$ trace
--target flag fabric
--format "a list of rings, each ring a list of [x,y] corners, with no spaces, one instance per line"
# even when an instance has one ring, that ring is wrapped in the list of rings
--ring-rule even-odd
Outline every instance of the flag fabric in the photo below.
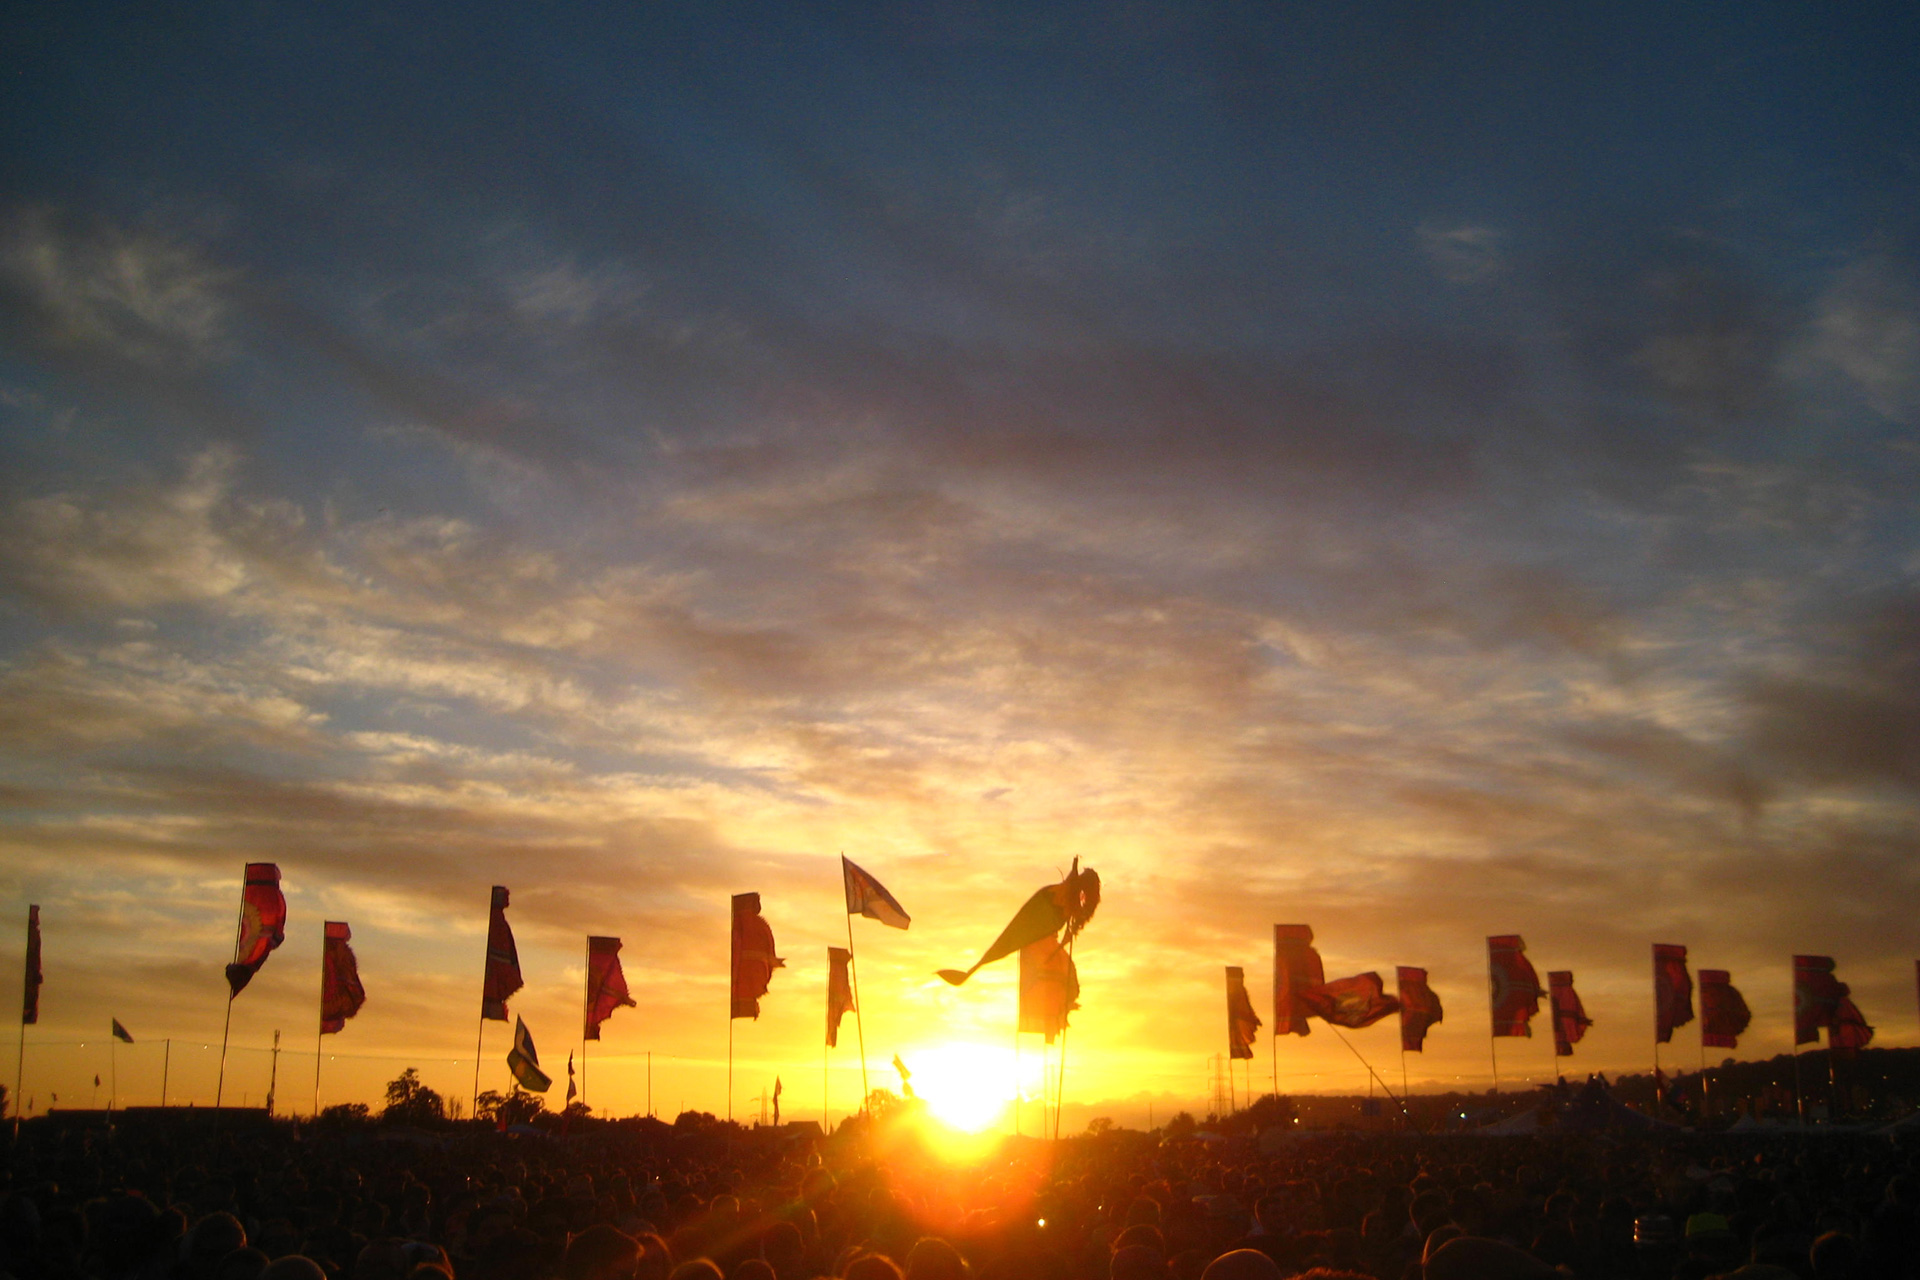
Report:
[[[777,1128],[780,1124],[780,1100],[783,1089],[781,1080],[777,1075],[772,1095],[773,1123]]]
[[[759,1018],[759,998],[767,992],[773,970],[784,966],[784,960],[775,954],[775,941],[769,926],[760,914],[760,897],[758,892],[732,895],[732,946],[730,1018]]]
[[[43,980],[41,947],[40,910],[38,904],[30,904],[28,913],[23,988],[22,1025],[38,1024],[39,993]]]
[[[1844,996],[1838,1001],[1833,1020],[1828,1029],[1828,1043],[1831,1055],[1844,1059],[1852,1058],[1873,1039],[1874,1028],[1866,1023],[1864,1016],[1850,998]]]
[[[1273,1031],[1276,1036],[1284,1034],[1309,1035],[1308,1011],[1301,1002],[1301,992],[1322,985],[1325,980],[1321,957],[1313,946],[1313,931],[1309,925],[1274,925],[1274,969],[1273,986],[1274,1014]]]
[[[1570,971],[1551,971],[1548,976],[1553,1023],[1553,1032],[1556,1057],[1572,1056],[1574,1044],[1580,1040],[1592,1024],[1574,987],[1574,974]]]
[[[1704,969],[1699,972],[1700,1018],[1701,1044],[1705,1047],[1737,1048],[1737,1037],[1745,1031],[1750,1021],[1750,1012],[1740,992],[1730,984],[1729,971]]]
[[[983,966],[1012,954],[1032,943],[1051,937],[1065,928],[1060,940],[1063,944],[1071,940],[1090,920],[1100,902],[1100,879],[1092,868],[1081,870],[1076,859],[1066,879],[1035,892],[972,967],[965,971],[947,969],[937,971],[939,976],[952,985],[961,985]]]
[[[1044,1034],[1046,1044],[1053,1043],[1058,1033],[1067,1027],[1069,1013],[1078,1007],[1079,986],[1076,967],[1069,952],[1051,935],[1024,946],[1020,951],[1019,998],[1017,1032]]]
[[[483,980],[482,1020],[506,1021],[508,1016],[507,999],[524,986],[513,933],[505,915],[509,902],[509,890],[503,886],[493,886]]]
[[[111,1033],[115,1039],[129,1044],[134,1043],[134,1039],[118,1019],[114,1017],[111,1021]]]
[[[1819,1028],[1831,1028],[1840,1002],[1848,997],[1850,989],[1834,977],[1835,960],[1825,956],[1797,955],[1793,957],[1794,973],[1794,1024],[1796,1045],[1817,1042]]]
[[[619,955],[623,944],[618,937],[589,936],[587,957],[584,1040],[596,1041],[601,1039],[600,1026],[618,1007],[637,1007],[628,989]]]
[[[1377,972],[1369,972],[1302,989],[1296,997],[1309,1014],[1322,1018],[1331,1025],[1353,1029],[1364,1028],[1399,1010],[1398,1000],[1384,993],[1384,983]]]
[[[250,863],[245,866],[241,920],[239,926],[235,961],[227,966],[226,975],[230,985],[230,999],[237,997],[264,964],[271,952],[283,942],[287,913],[286,903],[280,888],[281,872],[275,863]]]
[[[1488,937],[1490,985],[1493,1033],[1495,1037],[1531,1037],[1530,1020],[1538,1012],[1540,998],[1544,993],[1539,984],[1537,972],[1526,957],[1524,943],[1520,935],[1497,935]]]
[[[1694,985],[1687,968],[1687,947],[1675,944],[1652,944],[1657,1043],[1670,1043],[1674,1029],[1692,1021],[1694,1017],[1693,998]]]
[[[574,1054],[570,1049],[567,1067],[567,1076],[568,1082],[566,1094],[566,1103],[571,1104],[578,1095],[575,1077]]]
[[[827,997],[826,1046],[837,1047],[838,1028],[844,1015],[856,1009],[850,978],[849,966],[852,955],[849,949],[828,946],[829,970]]]
[[[898,929],[907,930],[910,924],[910,917],[890,893],[877,879],[842,855],[846,910],[849,915],[861,915]]]
[[[357,959],[350,945],[351,933],[348,923],[328,921],[324,925],[320,1022],[321,1035],[343,1031],[346,1020],[355,1016],[367,998],[357,970]]]
[[[1430,1027],[1443,1021],[1443,1011],[1440,1000],[1428,984],[1428,972],[1423,968],[1399,966],[1397,970],[1397,990],[1401,1013],[1401,1035],[1403,1051],[1419,1052],[1423,1050],[1424,1037]]]
[[[1225,966],[1227,1005],[1227,1026],[1231,1059],[1250,1059],[1254,1057],[1254,1046],[1262,1023],[1253,1008],[1244,980],[1244,969],[1239,966]]]
[[[901,1079],[903,1094],[910,1099],[914,1097],[914,1091],[910,1082],[912,1074],[897,1052],[892,1059],[892,1065]]]
[[[533,1092],[544,1093],[552,1088],[552,1080],[540,1069],[535,1045],[522,1019],[516,1017],[513,1044],[507,1056],[507,1063],[512,1074],[521,1087]]]

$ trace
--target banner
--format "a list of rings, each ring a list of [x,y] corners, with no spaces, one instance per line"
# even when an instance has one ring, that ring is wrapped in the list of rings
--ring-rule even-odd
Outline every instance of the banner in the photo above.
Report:
[[[1488,937],[1490,985],[1493,1037],[1531,1037],[1530,1020],[1538,1011],[1542,992],[1537,973],[1525,955],[1525,945],[1520,935],[1497,935]]]
[[[482,1020],[506,1021],[508,1014],[506,1000],[524,985],[513,934],[505,915],[509,902],[509,892],[505,886],[493,886],[483,982]]]
[[[1321,957],[1313,946],[1313,931],[1309,925],[1274,925],[1274,968],[1273,972],[1274,1034],[1308,1035],[1310,1031],[1307,1020],[1310,1012],[1300,1002],[1300,995],[1304,990],[1322,985],[1325,980]]]
[[[1553,1023],[1553,1031],[1556,1057],[1572,1056],[1574,1044],[1583,1037],[1586,1030],[1592,1024],[1574,987],[1574,977],[1572,971],[1552,971],[1548,974]]]
[[[1296,994],[1296,1002],[1313,1016],[1318,1016],[1332,1025],[1353,1029],[1364,1028],[1399,1010],[1398,1001],[1384,993],[1384,983],[1376,972],[1362,974],[1304,988]]]
[[[25,1025],[37,1024],[38,1018],[40,988],[43,982],[40,919],[40,907],[36,904],[30,904],[28,912],[24,972],[24,990],[21,1022]],[[19,1101],[16,1097],[15,1108],[17,1114]]]
[[[1833,976],[1836,961],[1826,956],[1798,955],[1793,957],[1794,1024],[1796,1045],[1817,1042],[1819,1029],[1831,1027],[1840,1003],[1850,994],[1850,989]]]
[[[1700,1018],[1701,1042],[1703,1047],[1737,1048],[1737,1037],[1745,1031],[1750,1021],[1750,1012],[1740,992],[1730,984],[1729,971],[1704,969],[1699,972]]]
[[[512,1074],[521,1087],[533,1092],[545,1093],[552,1087],[552,1081],[540,1068],[534,1043],[522,1019],[516,1017],[513,1044],[507,1056],[507,1063]]]
[[[225,968],[230,987],[230,1000],[241,992],[265,963],[270,953],[283,942],[287,913],[286,903],[279,886],[282,874],[275,863],[250,863],[245,866],[241,917],[238,932],[235,961]]]
[[[776,945],[770,927],[760,915],[760,897],[757,892],[732,895],[732,945],[730,1007],[730,1018],[759,1018],[759,998],[767,992],[773,971],[784,966],[784,960],[775,954]]]
[[[1403,1051],[1418,1052],[1423,1050],[1424,1037],[1430,1027],[1443,1021],[1443,1012],[1440,1000],[1428,984],[1427,969],[1401,966],[1397,970],[1397,990],[1401,1013],[1401,1034]]]
[[[827,995],[826,1047],[837,1047],[838,1028],[844,1015],[856,1009],[850,978],[851,951],[845,948],[828,946],[829,972]]]
[[[1859,1049],[1866,1047],[1873,1038],[1874,1028],[1867,1024],[1862,1013],[1848,997],[1841,997],[1836,1008],[1833,1021],[1828,1030],[1828,1045],[1832,1055],[1843,1060],[1854,1058]]]
[[[636,1002],[630,997],[619,955],[623,944],[618,937],[588,936],[584,1038],[593,1042],[601,1039],[600,1026],[618,1007],[636,1007]]]
[[[1225,966],[1227,1005],[1227,1016],[1230,1057],[1236,1059],[1250,1059],[1254,1057],[1254,1045],[1262,1023],[1255,1012],[1245,985],[1243,968],[1239,966]]]
[[[842,855],[844,892],[847,914],[860,915],[902,930],[909,929],[910,918],[897,901],[878,880]]]
[[[320,1027],[321,1034],[339,1033],[344,1029],[345,1021],[356,1015],[366,998],[357,969],[357,959],[350,945],[351,933],[347,922],[324,922],[323,940]]]
[[[1046,1044],[1052,1044],[1057,1034],[1068,1026],[1068,1014],[1078,1007],[1079,986],[1076,967],[1068,950],[1052,937],[1045,937],[1022,947],[1020,954],[1020,993],[1017,1032],[1044,1034]]]
[[[1653,944],[1653,968],[1657,1043],[1669,1043],[1674,1029],[1693,1021],[1693,983],[1687,969],[1687,947],[1675,944]]]

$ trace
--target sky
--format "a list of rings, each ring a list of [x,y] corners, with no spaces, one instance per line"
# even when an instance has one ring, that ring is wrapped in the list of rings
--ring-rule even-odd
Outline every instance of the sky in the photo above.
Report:
[[[25,1094],[141,1103],[213,1098],[242,864],[278,862],[292,914],[286,943],[232,1008],[226,1094],[296,1108],[372,1099],[406,1065],[453,1098],[470,1097],[489,885],[506,884],[528,986],[514,1001],[554,1075],[577,1040],[586,934],[617,934],[635,998],[589,1050],[589,1103],[626,1114],[652,1107],[727,1112],[749,1115],[778,1076],[788,1119],[857,1105],[860,1051],[821,1047],[827,946],[848,944],[837,858],[859,861],[913,914],[908,932],[853,922],[870,1074],[1013,1054],[1013,964],[949,989],[932,971],[971,963],[1028,894],[1080,861],[1102,874],[1105,900],[1076,947],[1083,991],[1067,1044],[1067,1116],[1204,1108],[1226,1032],[1222,966],[1242,965],[1266,1019],[1273,924],[1312,924],[1330,975],[1424,965],[1448,1013],[1405,1069],[1414,1090],[1492,1086],[1484,937],[1519,932],[1540,972],[1570,968],[1595,1024],[1565,1070],[1644,1071],[1653,1063],[1650,943],[1687,944],[1695,966],[1729,969],[1756,1014],[1740,1057],[1787,1051],[1792,953],[1833,954],[1883,1046],[1920,1042],[1920,134],[1920,14],[1905,6],[1665,6],[930,3],[304,6],[7,6],[0,143],[0,923],[0,974],[19,972],[27,904],[43,910],[46,986],[25,1050]],[[1259,1045],[1253,1087],[1357,1092],[1402,1070],[1393,1022]],[[785,961],[756,1021],[725,1017],[729,894],[758,891]],[[321,922],[348,920],[370,998],[314,1071]],[[1497,1047],[1502,1088],[1548,1078],[1545,1028]],[[485,1026],[479,1087],[505,1088],[506,1029]],[[1692,1026],[1662,1052],[1697,1066]]]

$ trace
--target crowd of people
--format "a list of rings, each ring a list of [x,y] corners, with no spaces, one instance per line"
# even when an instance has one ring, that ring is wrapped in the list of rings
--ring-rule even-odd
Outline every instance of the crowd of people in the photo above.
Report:
[[[507,1135],[468,1125],[434,1133],[378,1125],[159,1123],[77,1127],[30,1121],[10,1137],[0,1211],[0,1265],[11,1280],[970,1280],[1479,1280],[1558,1275],[1587,1280],[1882,1280],[1920,1278],[1920,1151],[1874,1136],[1597,1135],[1506,1138],[1336,1134],[1290,1136],[1286,1143],[1201,1143],[1119,1131],[1061,1141],[1010,1141],[971,1163],[947,1162],[904,1121],[867,1132],[854,1123],[830,1139],[702,1122],[586,1124],[565,1135]]]

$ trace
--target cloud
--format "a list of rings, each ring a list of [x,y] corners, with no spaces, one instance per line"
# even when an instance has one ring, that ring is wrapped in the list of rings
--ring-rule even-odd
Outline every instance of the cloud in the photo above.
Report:
[[[1447,282],[1460,285],[1484,284],[1507,271],[1507,233],[1497,228],[1484,225],[1422,223],[1416,231],[1418,243],[1433,269]]]
[[[1846,265],[1819,299],[1796,359],[1803,366],[1833,372],[1882,418],[1911,424],[1920,410],[1920,301],[1909,271],[1888,256],[1869,255]]]

